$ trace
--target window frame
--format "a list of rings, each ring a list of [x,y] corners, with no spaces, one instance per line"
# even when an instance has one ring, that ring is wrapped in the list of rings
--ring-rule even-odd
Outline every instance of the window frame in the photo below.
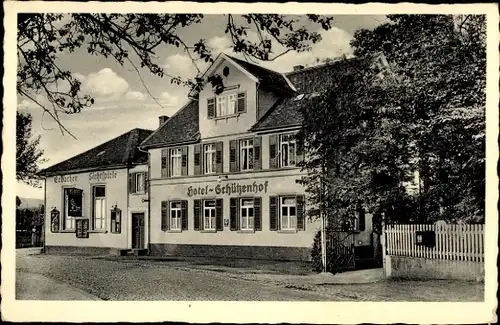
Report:
[[[279,155],[279,165],[278,163],[279,168],[292,168],[297,166],[297,141],[296,137],[297,133],[282,133],[284,134],[279,134],[278,138],[279,150],[278,157]],[[292,165],[290,162],[290,144],[292,144],[293,142],[294,148],[294,161]],[[287,144],[286,157],[287,163],[285,166],[283,163],[283,144]],[[287,139],[286,141],[282,141],[285,136]]]
[[[279,229],[285,231],[293,231],[297,230],[297,219],[298,215],[297,210],[297,198],[296,196],[292,196],[282,195],[284,196],[279,196]],[[288,227],[284,228],[283,225],[283,207],[287,208],[287,221]],[[290,199],[293,198],[294,200],[294,205],[288,204],[283,203],[286,199]],[[293,216],[291,215],[290,211],[292,207],[296,210]],[[292,223],[294,224],[291,228],[290,224]],[[291,220],[292,216],[294,218]]]
[[[169,211],[168,221],[169,223],[169,230],[174,231],[182,231],[182,201],[180,200],[172,200],[174,201],[169,201],[169,207],[168,205]],[[178,224],[174,225],[173,220],[176,219]],[[179,205],[178,209],[177,207],[173,207],[174,204],[178,204]],[[173,218],[173,212],[177,213],[175,218]]]
[[[106,231],[107,229],[107,189],[105,184],[92,184],[92,192],[91,203],[92,201],[91,210],[91,225],[90,229],[94,231]],[[104,188],[104,196],[97,196],[99,201],[103,201],[103,205],[101,207],[101,212],[104,212],[104,215],[97,219],[101,220],[101,227],[99,228],[96,227],[96,196],[95,192],[97,188]]]
[[[67,192],[71,187],[63,187],[63,214],[62,227],[59,228],[63,230],[61,231],[71,231],[75,230],[76,232],[76,221],[74,216],[69,216],[69,207],[68,196]],[[69,220],[72,227],[67,227],[67,221]],[[83,201],[82,203],[82,210],[83,208]]]
[[[239,159],[239,171],[250,171],[254,170],[254,159],[255,151],[254,138],[247,138],[243,139],[239,139],[238,141]],[[243,153],[245,149],[247,152],[246,160],[247,168],[244,168],[244,157]],[[250,160],[250,156],[248,153],[249,148],[250,149],[251,149],[252,154]],[[242,143],[251,143],[251,145],[248,144],[244,146],[243,147]],[[248,166],[252,166],[249,169]]]
[[[217,172],[217,144],[215,143],[208,143],[202,145],[203,163],[203,174],[216,174]],[[210,153],[210,170],[209,172],[207,167],[208,167],[207,163],[209,162],[209,159],[207,159],[207,154]],[[208,147],[212,148],[211,150],[207,150]]]
[[[254,231],[255,227],[255,201],[253,197],[242,197],[237,199],[239,199],[239,230],[244,231]],[[252,203],[251,206],[244,206],[243,203],[244,200],[251,200]],[[244,209],[246,212],[246,226],[244,227],[243,213]],[[250,219],[249,212],[250,208],[252,210],[251,221],[251,227],[250,224]]]
[[[203,230],[210,231],[216,231],[217,229],[217,200],[215,199],[205,199],[201,201],[202,205],[202,221],[203,221],[201,229]],[[210,227],[206,227],[206,220],[204,220],[208,217],[205,215],[205,210],[212,211],[210,212],[209,212],[209,217],[208,215]],[[205,204],[209,202],[213,202],[213,207],[209,206],[208,208]],[[213,215],[210,214],[211,213],[213,213]]]
[[[178,177],[182,176],[182,163],[183,149],[182,147],[178,147],[176,148],[170,148],[169,151],[169,177]],[[179,161],[178,162],[178,174],[174,172],[174,158]],[[174,152],[176,153],[174,156]]]

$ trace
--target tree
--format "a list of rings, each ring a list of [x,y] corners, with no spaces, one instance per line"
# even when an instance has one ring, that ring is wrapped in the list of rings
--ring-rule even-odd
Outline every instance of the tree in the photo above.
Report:
[[[32,118],[30,114],[24,114],[17,112],[16,119],[16,179],[30,185],[39,187],[36,174],[38,171],[39,164],[46,161],[42,158],[44,152],[38,148],[40,140],[40,135],[36,137],[32,138]],[[16,201],[20,206],[20,201],[16,197]]]
[[[94,99],[80,91],[81,83],[69,72],[58,65],[58,55],[64,52],[72,52],[78,48],[86,48],[89,54],[112,58],[122,65],[129,63],[139,74],[139,69],[134,62],[139,62],[140,66],[156,76],[169,78],[172,83],[188,86],[193,89],[199,89],[208,81],[219,91],[222,80],[219,75],[204,81],[198,68],[198,62],[214,62],[214,55],[204,39],[188,45],[181,36],[182,29],[203,22],[204,16],[200,14],[73,14],[69,15],[55,14],[18,14],[18,43],[17,48],[19,65],[17,77],[17,93],[33,101],[59,124],[61,132],[70,132],[60,123],[59,114],[64,113],[68,114],[77,113],[94,103]],[[278,14],[250,14],[238,16],[226,14],[227,21],[224,32],[231,39],[233,52],[241,53],[248,59],[273,60],[290,51],[308,51],[311,45],[320,41],[322,36],[315,32],[310,32],[295,19]],[[159,65],[156,52],[161,45],[180,48],[189,56],[199,73],[195,78],[186,80],[170,74]],[[315,15],[307,15],[307,19],[327,30],[331,28],[332,18]],[[39,101],[35,96],[40,93],[48,99],[49,106]],[[251,32],[256,37],[254,42],[249,36]]]
[[[19,196],[16,195],[16,208],[19,208],[22,203],[19,197]]]
[[[327,188],[320,190],[312,177],[303,179],[313,202],[322,202],[324,209],[335,216],[352,217],[358,198],[373,212],[385,212],[389,222],[425,222],[441,219],[457,222],[475,222],[484,220],[484,160],[486,48],[484,16],[405,15],[388,15],[390,22],[371,30],[361,30],[355,33],[352,45],[357,58],[375,58],[377,53],[383,53],[388,62],[380,71],[372,69],[371,60],[363,59],[344,61],[351,69],[329,84],[327,91],[304,110],[305,123],[301,134],[312,146],[303,167],[311,172],[309,177],[317,176]],[[408,185],[416,171],[419,176],[418,192],[408,192]]]

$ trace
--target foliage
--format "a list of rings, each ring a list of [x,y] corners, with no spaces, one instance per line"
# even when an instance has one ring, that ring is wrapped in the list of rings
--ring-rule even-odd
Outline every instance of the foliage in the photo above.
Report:
[[[37,181],[36,173],[38,172],[38,165],[46,160],[42,158],[43,154],[43,150],[37,149],[40,141],[40,136],[32,138],[32,118],[30,114],[24,114],[17,112],[16,119],[16,179],[25,183],[37,187],[41,187]],[[19,206],[20,204],[20,200],[15,199]]]
[[[322,258],[321,237],[321,231],[317,231],[314,237],[313,243],[311,251],[311,262],[312,270],[315,272],[322,272],[323,268]]]
[[[325,80],[326,89],[322,96],[313,99],[303,110],[304,124],[300,136],[305,140],[306,158],[301,167],[310,173],[299,181],[306,186],[310,201],[318,207],[310,211],[310,217],[317,217],[321,207],[337,223],[352,218],[354,213],[353,209],[361,198],[365,207],[375,214],[374,222],[380,222],[380,212],[384,212],[387,222],[425,222],[443,219],[454,222],[476,222],[484,220],[484,177],[485,87],[486,65],[484,16],[388,15],[390,22],[371,30],[357,31],[352,42],[357,59],[344,60],[337,63],[336,75]],[[416,171],[420,181],[410,190]]]
[[[61,68],[58,62],[58,56],[62,53],[72,52],[79,48],[86,48],[89,54],[112,58],[122,66],[129,62],[138,74],[140,69],[133,62],[140,62],[140,67],[159,77],[168,77],[172,83],[188,86],[193,89],[200,89],[207,80],[216,90],[220,90],[221,77],[217,76],[204,80],[198,67],[198,62],[213,62],[214,58],[211,49],[203,38],[192,44],[186,43],[181,32],[190,26],[201,23],[205,17],[200,14],[96,14],[92,13],[78,14],[18,14],[18,43],[17,48],[19,65],[17,77],[17,91],[19,95],[30,99],[60,124],[61,132],[69,132],[60,122],[58,113],[77,113],[95,102],[89,95],[81,93],[81,83],[67,70]],[[310,45],[321,41],[321,36],[315,32],[309,32],[306,27],[298,25],[299,21],[286,16],[274,14],[250,14],[238,16],[226,14],[227,21],[224,32],[231,38],[233,52],[244,54],[247,59],[272,60],[292,50],[300,52],[310,50]],[[157,52],[162,47],[172,47],[179,48],[187,54],[198,71],[198,75],[192,79],[185,80],[178,76],[170,75],[158,62]],[[331,28],[332,18],[315,15],[307,15],[307,19],[327,30]],[[50,104],[49,108],[35,98],[38,93],[43,94]],[[253,41],[247,36],[254,32],[258,41]]]
[[[16,195],[16,208],[19,208],[22,203],[21,198],[20,200],[19,196]]]

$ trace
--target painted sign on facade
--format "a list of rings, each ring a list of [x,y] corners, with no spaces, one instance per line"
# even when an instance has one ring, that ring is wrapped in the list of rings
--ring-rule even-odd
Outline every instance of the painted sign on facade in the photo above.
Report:
[[[89,175],[89,181],[92,181],[103,182],[109,179],[113,179],[117,178],[117,172],[115,171],[101,171],[99,172],[91,172]]]
[[[54,183],[67,183],[76,182],[78,181],[78,177],[75,175],[62,175],[58,176],[54,176]]]
[[[196,196],[213,195],[211,194],[222,195],[237,195],[250,194],[248,195],[263,193],[267,193],[268,187],[268,181],[262,182],[254,182],[250,184],[241,184],[236,182],[223,184],[218,184],[213,186],[209,185],[203,186],[189,186],[186,194],[190,197]]]

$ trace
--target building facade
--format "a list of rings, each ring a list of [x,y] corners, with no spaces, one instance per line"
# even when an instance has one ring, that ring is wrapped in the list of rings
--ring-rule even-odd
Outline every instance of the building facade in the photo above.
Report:
[[[150,253],[156,255],[231,257],[291,260],[309,260],[314,236],[320,228],[320,221],[312,221],[305,217],[307,203],[303,186],[296,182],[303,174],[297,164],[303,157],[303,149],[296,136],[301,124],[300,106],[322,90],[318,75],[336,68],[329,65],[311,69],[301,69],[285,75],[221,54],[204,76],[223,75],[224,90],[218,95],[209,85],[197,93],[192,93],[190,101],[140,145],[150,153]],[[355,247],[372,247],[372,229],[370,219],[358,222],[363,228],[356,234]]]
[[[43,170],[40,174],[45,177],[45,249],[47,253],[91,254],[102,253],[117,253],[131,249],[146,250],[149,242],[147,230],[148,224],[148,204],[147,181],[148,173],[147,154],[138,150],[137,145],[153,132],[141,129],[134,129],[97,147]]]

